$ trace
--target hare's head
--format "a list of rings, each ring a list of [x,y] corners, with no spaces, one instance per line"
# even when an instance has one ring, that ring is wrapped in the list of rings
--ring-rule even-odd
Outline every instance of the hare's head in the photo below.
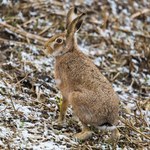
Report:
[[[67,15],[66,28],[66,29],[63,33],[57,34],[50,38],[45,44],[45,48],[44,53],[47,55],[59,56],[64,54],[69,51],[73,50],[73,49],[76,44],[76,39],[75,34],[79,29],[83,21],[83,19],[85,15],[85,13],[83,13],[79,15],[77,15],[77,8],[75,7],[70,9]]]

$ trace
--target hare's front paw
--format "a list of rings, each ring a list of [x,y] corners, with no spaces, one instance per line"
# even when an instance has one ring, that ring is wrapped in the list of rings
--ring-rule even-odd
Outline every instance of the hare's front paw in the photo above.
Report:
[[[59,128],[66,127],[66,125],[65,121],[59,118],[57,118],[59,119],[52,123],[52,124],[54,128]]]
[[[121,135],[118,129],[117,128],[113,130],[111,136],[111,140],[117,142],[120,138]]]
[[[90,131],[83,131],[74,135],[74,137],[75,139],[81,141],[79,140],[83,141],[88,139],[92,136],[93,132],[89,130]]]

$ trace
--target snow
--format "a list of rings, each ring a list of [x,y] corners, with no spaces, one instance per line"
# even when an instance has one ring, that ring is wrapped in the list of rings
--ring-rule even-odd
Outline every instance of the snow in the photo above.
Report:
[[[23,21],[25,21],[25,17],[24,19],[23,15],[21,11],[18,13],[18,17]]]
[[[0,125],[0,138],[6,138],[12,136],[13,132],[8,128],[1,126],[1,123]]]
[[[32,149],[33,147],[33,150],[40,150],[42,149],[47,150],[61,150],[66,148],[66,146],[61,146],[57,145],[53,142],[49,141],[44,141],[46,142],[43,142],[38,145],[33,145]]]
[[[6,5],[11,1],[9,0],[2,0],[2,2],[1,3],[5,5]]]
[[[38,56],[39,52],[39,51],[35,45],[30,45],[28,46],[30,50],[31,50],[33,54],[37,54]]]
[[[115,2],[116,1],[109,0],[108,1],[110,4],[111,10],[112,8],[112,13],[115,15],[117,15],[117,6]]]

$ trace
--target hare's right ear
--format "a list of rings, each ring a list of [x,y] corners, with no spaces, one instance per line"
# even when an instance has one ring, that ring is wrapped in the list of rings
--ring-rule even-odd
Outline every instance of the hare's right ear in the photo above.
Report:
[[[70,38],[74,37],[75,32],[78,31],[83,21],[83,19],[84,19],[86,14],[84,13],[81,14],[73,20],[69,26],[68,25],[67,31],[66,38]]]
[[[77,13],[77,7],[73,7],[68,11],[67,15],[66,26],[66,30],[68,27],[74,19],[78,16]]]

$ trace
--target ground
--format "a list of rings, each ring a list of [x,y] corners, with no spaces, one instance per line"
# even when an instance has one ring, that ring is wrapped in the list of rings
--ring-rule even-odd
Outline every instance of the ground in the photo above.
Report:
[[[148,150],[150,139],[150,131],[149,127],[150,119],[150,37],[150,4],[149,0],[140,1],[124,0],[117,1],[113,0],[94,0],[79,0],[72,2],[68,2],[67,0],[53,1],[42,0],[34,1],[33,0],[23,1],[0,0],[0,149],[42,149],[46,150],[53,149],[76,149],[80,150],[103,149],[111,149]],[[84,142],[76,140],[71,136],[80,131],[80,127],[72,117],[72,109],[69,108],[67,114],[67,126],[62,128],[55,128],[52,124],[58,117],[61,100],[61,96],[60,92],[56,87],[54,79],[54,58],[43,56],[41,52],[45,41],[55,33],[59,33],[65,30],[65,22],[66,14],[70,7],[76,5],[81,12],[86,12],[87,16],[83,24],[81,29],[78,33],[78,43],[84,53],[90,57],[98,68],[109,80],[120,97],[120,111],[119,130],[121,134],[119,141],[113,144],[110,140],[110,132],[95,131],[92,138]]]

